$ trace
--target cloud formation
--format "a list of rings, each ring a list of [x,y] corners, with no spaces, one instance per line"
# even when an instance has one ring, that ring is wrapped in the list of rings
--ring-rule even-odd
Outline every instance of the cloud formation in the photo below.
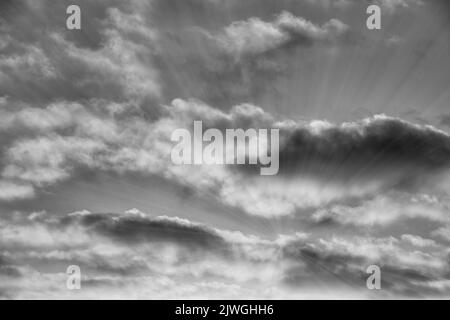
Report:
[[[198,298],[206,297],[224,298],[236,296],[275,298],[294,298],[318,295],[318,290],[334,287],[342,293],[343,297],[351,297],[355,294],[369,298],[373,293],[365,289],[366,267],[373,263],[380,263],[386,275],[383,281],[386,290],[378,296],[386,298],[390,296],[417,297],[424,293],[449,295],[448,287],[436,285],[445,282],[448,259],[444,247],[426,239],[406,234],[399,238],[343,238],[329,237],[316,239],[307,234],[284,235],[272,240],[230,231],[217,229],[174,217],[151,216],[134,209],[122,214],[95,214],[84,211],[67,215],[53,216],[43,213],[28,215],[20,214],[13,220],[1,219],[0,232],[3,240],[0,246],[0,276],[2,280],[0,287],[5,296],[16,298],[57,298],[94,297],[98,294],[105,298],[172,298],[188,296]],[[68,291],[65,286],[65,268],[72,264],[80,265],[82,272],[82,291]],[[53,271],[40,271],[46,265],[53,265]],[[427,246],[432,249],[426,252],[422,250]],[[322,285],[317,286],[317,281],[322,281]]]
[[[1,1],[0,7],[0,298],[259,298],[359,298],[448,297],[450,290],[449,270],[450,218],[450,135],[443,130],[382,114],[362,118],[338,116],[344,104],[359,105],[358,95],[366,98],[359,111],[390,92],[377,90],[398,80],[383,81],[390,75],[387,55],[410,45],[414,30],[406,34],[393,23],[387,42],[401,36],[403,46],[376,46],[376,51],[364,41],[353,41],[361,35],[352,13],[362,12],[369,2],[349,0],[295,1],[202,1],[198,0],[100,1],[79,0],[83,16],[82,30],[72,32],[65,29],[66,8],[73,0]],[[173,131],[182,127],[192,131],[193,121],[202,121],[204,129],[280,129],[280,171],[276,177],[260,177],[258,165],[230,166],[176,166],[170,159]],[[113,179],[128,180],[151,193],[161,184],[155,197],[180,200],[173,190],[182,190],[190,197],[170,204],[173,217],[162,211],[153,216],[135,209],[120,213],[65,212],[88,207],[83,197],[64,198],[62,188],[77,188],[77,183],[95,184],[96,174]],[[412,72],[424,62],[435,78],[448,79],[429,63],[440,42],[437,36],[429,52],[410,66],[408,57],[397,51],[402,60],[394,73],[411,75],[410,79],[430,79]],[[100,206],[111,199],[104,195],[112,190],[122,208],[138,197],[103,184],[104,189],[90,195]],[[72,264],[80,265],[83,275],[83,291],[73,292],[66,290],[66,267]],[[431,97],[433,106],[446,101],[446,92],[441,84],[421,87],[418,81],[408,87]],[[366,290],[367,265],[378,264],[382,271],[382,293]],[[407,0],[378,0],[385,13],[402,13],[423,1]],[[186,220],[185,205],[193,199],[205,224],[195,223],[196,211]],[[412,101],[415,96],[405,94],[406,81],[394,91]],[[382,104],[377,110],[407,115]],[[445,115],[435,119],[444,127],[448,121]],[[231,230],[217,226],[221,223],[243,229]],[[330,105],[331,119],[322,112]],[[429,26],[443,27],[437,21]],[[52,204],[45,201],[51,193]]]
[[[334,41],[345,33],[349,27],[337,19],[333,19],[327,22],[322,26],[318,26],[311,22],[301,17],[297,17],[288,12],[284,11],[277,16],[272,22],[267,22],[263,21],[258,18],[251,18],[245,21],[237,21],[225,28],[223,34],[219,35],[218,40],[225,50],[238,57],[251,55],[251,56],[269,53],[284,47],[310,45],[316,42],[321,42]]]
[[[376,194],[382,190],[415,191],[425,185],[427,180],[434,179],[440,174],[449,170],[450,148],[450,139],[447,134],[432,127],[415,125],[401,120],[384,116],[378,116],[360,121],[336,125],[325,121],[299,122],[281,122],[258,107],[248,104],[236,106],[227,114],[198,101],[186,101],[178,99],[161,109],[161,116],[155,120],[144,120],[140,108],[116,103],[105,104],[92,102],[88,107],[78,103],[58,103],[49,105],[46,109],[25,107],[14,111],[3,111],[0,131],[9,132],[13,127],[16,134],[5,141],[2,157],[1,176],[6,181],[14,181],[18,187],[12,188],[9,183],[9,192],[3,197],[18,198],[34,196],[33,188],[49,187],[75,177],[80,170],[110,171],[118,173],[141,173],[148,176],[156,174],[199,192],[213,193],[217,199],[227,205],[238,207],[251,214],[269,217],[294,214],[298,209],[315,208],[334,203],[345,203],[352,199],[362,199]],[[260,177],[253,166],[176,166],[170,160],[171,150],[174,144],[170,139],[172,131],[180,127],[192,130],[192,123],[196,120],[202,120],[205,127],[218,128],[223,131],[227,128],[280,128],[280,174],[267,184],[264,177]]]

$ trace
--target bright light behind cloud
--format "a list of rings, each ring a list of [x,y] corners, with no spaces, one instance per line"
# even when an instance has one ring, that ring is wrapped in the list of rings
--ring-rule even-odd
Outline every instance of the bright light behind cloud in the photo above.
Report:
[[[372,32],[363,24],[367,3],[363,1],[156,0],[140,1],[76,1],[82,11],[82,30],[67,30],[66,23],[68,1],[1,1],[0,7],[0,298],[89,298],[139,298],[162,299],[210,298],[251,299],[449,297],[450,185],[449,57],[446,1],[386,0],[372,1],[383,9],[383,29]],[[178,165],[171,158],[173,131],[183,129],[193,136],[195,120],[220,135],[231,129],[278,130],[277,175],[260,175],[263,163]],[[269,135],[242,143],[224,145],[225,154],[235,149],[251,159],[263,154],[274,156]],[[68,291],[66,268],[74,264],[82,270],[82,291]],[[382,268],[382,290],[367,290],[366,283],[368,265]],[[192,150],[193,159],[203,156],[203,148]]]

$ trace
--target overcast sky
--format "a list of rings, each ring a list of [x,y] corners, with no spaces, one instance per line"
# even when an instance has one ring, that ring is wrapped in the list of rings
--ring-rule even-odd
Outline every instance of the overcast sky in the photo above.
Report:
[[[450,296],[450,44],[450,7],[447,0],[161,0],[131,1],[1,0],[0,11],[0,298],[278,298],[417,298]],[[210,128],[276,128],[280,130],[280,170],[277,176],[261,176],[250,166],[175,166],[171,161],[171,133],[178,128],[190,128],[197,119]],[[80,265],[83,274],[82,291],[69,291],[66,287],[66,269],[70,265]],[[366,29],[366,7],[373,2],[382,8],[382,30]],[[382,269],[382,291],[366,289],[366,267],[374,263]],[[81,30],[66,29],[66,8],[72,3],[81,6]]]

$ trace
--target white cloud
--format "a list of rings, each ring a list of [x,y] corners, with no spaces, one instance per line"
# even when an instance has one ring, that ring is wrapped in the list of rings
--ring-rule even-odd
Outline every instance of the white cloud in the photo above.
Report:
[[[227,50],[237,56],[254,55],[262,54],[289,44],[298,42],[299,44],[320,41],[330,41],[337,38],[347,31],[348,26],[336,19],[332,19],[322,26],[319,26],[301,17],[297,17],[288,12],[284,11],[276,17],[274,21],[270,22],[265,22],[258,18],[251,18],[245,21],[238,21],[234,22],[224,30],[223,34],[219,35],[219,43]]]

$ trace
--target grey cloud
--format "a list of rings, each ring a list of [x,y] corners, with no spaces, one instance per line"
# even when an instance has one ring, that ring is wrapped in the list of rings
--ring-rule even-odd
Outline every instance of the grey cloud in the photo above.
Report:
[[[401,197],[388,201],[389,205],[383,205],[392,215],[388,217],[381,212],[375,214],[383,200],[371,209],[366,207],[360,214],[343,214],[341,218],[368,220],[391,221],[401,215],[414,216],[421,210],[430,214],[430,218],[442,217],[446,206],[426,209],[419,203],[407,204],[416,192],[443,192],[436,182],[447,174],[450,168],[450,139],[447,133],[428,126],[417,125],[395,118],[380,115],[360,121],[337,125],[324,121],[314,121],[303,123],[288,123],[277,125],[280,129],[280,171],[278,177],[297,184],[297,191],[290,196],[289,190],[278,188],[275,181],[269,186],[271,198],[280,192],[280,198],[286,199],[273,206],[266,202],[264,207],[278,214],[286,210],[292,212],[297,208],[316,208],[334,204],[342,204],[346,205],[360,201],[370,203],[370,199],[378,195],[382,197],[392,191],[398,191]],[[237,168],[251,181],[257,173],[252,166]],[[251,204],[246,199],[243,206],[250,211],[265,199],[262,193],[258,201]],[[406,207],[398,208],[398,200],[405,197],[410,199],[405,201]],[[350,205],[349,210],[343,210],[348,213],[359,211]],[[255,195],[259,189],[256,185],[252,190]],[[302,195],[301,190],[306,188],[310,191]],[[345,195],[340,192],[346,190]],[[294,207],[289,209],[288,204]]]
[[[227,247],[224,240],[211,229],[185,220],[166,217],[159,217],[155,218],[132,215],[98,214],[90,214],[71,217],[76,220],[90,231],[105,235],[114,240],[120,241],[131,244],[134,243],[157,242],[175,242],[182,246],[198,249],[199,248],[204,249],[221,250]]]
[[[411,183],[420,181],[429,174],[438,173],[444,170],[448,170],[450,165],[450,137],[445,132],[439,131],[428,126],[419,126],[397,119],[384,116],[377,116],[360,122],[344,124],[338,126],[329,124],[325,122],[312,122],[309,126],[291,130],[287,135],[280,152],[280,163],[281,173],[299,173],[303,171],[329,179],[341,179],[347,181],[362,179],[393,179],[390,183],[401,187],[403,182]]]
[[[289,246],[286,251],[288,257],[297,261],[302,261],[304,265],[289,269],[286,273],[284,281],[288,284],[295,287],[300,287],[307,284],[320,286],[320,282],[336,285],[340,285],[351,288],[357,288],[363,286],[365,282],[365,275],[362,269],[367,262],[363,257],[333,253],[323,253],[308,246],[304,246],[296,249],[294,254]]]
[[[10,258],[8,258],[5,254],[1,253],[0,254],[0,277],[10,277],[15,278],[20,277],[22,276],[22,272],[21,272],[19,267],[13,264]]]
[[[319,4],[327,6],[332,6],[342,8],[346,8],[351,5],[362,4],[364,5],[375,4],[380,6],[389,13],[394,13],[398,9],[402,8],[404,9],[409,8],[413,6],[418,6],[423,5],[427,2],[420,0],[368,0],[364,1],[354,0],[318,0],[320,1],[306,0],[312,4]]]
[[[1,16],[2,26],[0,32],[6,40],[1,53],[0,70],[1,89],[0,95],[40,104],[62,99],[75,100],[97,98],[121,101],[125,98],[152,101],[158,100],[160,92],[158,73],[153,66],[151,57],[156,53],[155,44],[155,32],[146,24],[141,15],[131,15],[135,12],[146,13],[148,4],[131,1],[126,4],[118,1],[95,3],[91,1],[78,1],[83,13],[83,29],[78,32],[71,32],[65,28],[66,10],[67,6],[74,3],[67,1],[61,1],[56,4],[43,0],[34,2],[18,1],[13,5],[9,5],[10,14]]]
[[[225,230],[173,217],[147,215],[134,210],[124,214],[81,212],[67,215],[36,213],[28,216],[6,210],[0,214],[0,298],[74,298],[65,288],[65,268],[72,263],[81,266],[86,287],[76,298],[255,298],[310,298],[319,283],[343,297],[347,292],[359,298],[370,296],[365,287],[365,267],[372,263],[381,265],[383,286],[388,297],[417,297],[438,294],[444,298],[450,295],[448,255],[449,223],[448,187],[441,181],[449,171],[450,143],[446,132],[383,115],[339,125],[321,121],[282,121],[254,104],[266,93],[280,95],[278,78],[302,69],[291,67],[292,57],[314,55],[318,49],[334,54],[337,46],[351,38],[348,26],[333,16],[346,17],[350,2],[366,7],[368,3],[354,0],[318,1],[237,1],[202,0],[96,1],[7,0],[0,2],[0,199],[2,207],[21,207],[23,200],[34,198],[33,206],[46,193],[54,193],[64,181],[69,184],[93,173],[147,177],[155,175],[197,193],[237,214],[255,215],[268,226],[301,221],[302,232],[318,223],[323,229],[317,234],[280,235],[274,239]],[[281,138],[281,172],[269,182],[254,171],[255,167],[212,166],[178,167],[170,162],[171,134],[176,128],[191,128],[194,120],[202,120],[205,128],[280,128]],[[65,27],[65,8],[74,2],[82,7],[83,30],[70,33]],[[390,13],[420,1],[409,0],[378,0]],[[332,16],[322,6],[336,9]]]
[[[348,242],[348,248],[331,245],[332,242],[339,243],[334,238],[326,246],[327,240],[315,245],[294,242],[285,247],[284,253],[287,258],[301,261],[305,264],[287,270],[285,281],[291,285],[301,286],[311,282],[320,287],[323,283],[338,285],[351,290],[365,285],[368,275],[365,269],[370,265],[378,265],[381,270],[381,285],[383,290],[374,296],[381,298],[391,298],[397,296],[416,298],[426,296],[435,296],[448,295],[450,290],[442,290],[430,284],[436,282],[449,280],[448,273],[448,266],[444,253],[442,259],[440,251],[436,256],[443,261],[445,267],[437,268],[432,265],[424,267],[407,263],[407,259],[426,254],[415,251],[404,251],[403,245],[397,239],[389,239],[364,240],[365,244],[360,245],[365,249],[359,250],[359,245],[354,242]],[[375,242],[366,247],[370,241]]]
[[[373,0],[372,2],[379,5],[383,6],[386,9],[391,12],[398,8],[407,8],[416,5],[422,5],[425,3],[421,0]]]
[[[448,170],[450,149],[448,135],[431,127],[417,125],[394,118],[378,116],[360,121],[337,125],[322,121],[300,122],[280,122],[262,109],[250,104],[236,105],[227,113],[211,107],[199,101],[176,99],[170,105],[161,107],[161,115],[156,119],[147,119],[139,107],[127,104],[90,102],[86,105],[62,102],[50,105],[45,109],[21,107],[13,111],[3,111],[0,130],[7,132],[14,131],[16,135],[4,136],[4,152],[1,164],[5,188],[9,186],[9,199],[37,196],[42,187],[49,186],[74,178],[83,170],[95,170],[104,172],[158,174],[200,192],[213,190],[217,199],[225,204],[242,208],[248,213],[267,217],[292,214],[299,208],[317,208],[323,205],[354,199],[364,199],[382,190],[413,191],[426,183],[428,179]],[[191,128],[194,120],[202,120],[205,128],[267,128],[276,127],[280,129],[280,173],[267,187],[252,166],[210,168],[202,166],[179,168],[170,162],[171,143],[170,137],[173,130],[180,127]],[[285,185],[287,177],[299,187],[286,190]],[[251,188],[254,198],[242,197]],[[199,176],[206,186],[197,186]],[[343,190],[345,184],[351,185]]]

